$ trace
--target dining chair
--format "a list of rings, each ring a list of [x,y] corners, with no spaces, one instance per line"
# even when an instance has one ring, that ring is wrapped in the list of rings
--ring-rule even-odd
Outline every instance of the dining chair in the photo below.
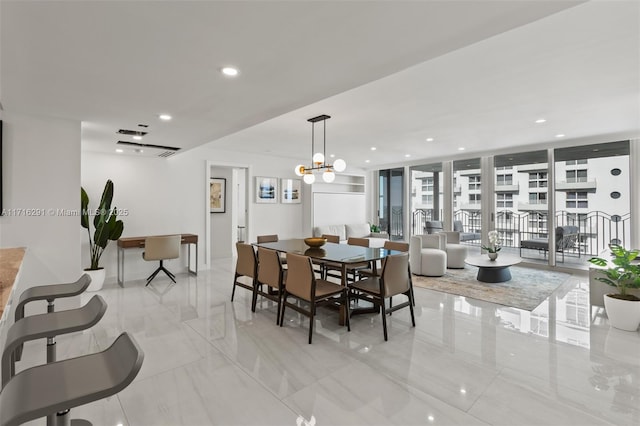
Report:
[[[257,236],[257,242],[258,244],[262,243],[277,242],[279,241],[279,238],[277,234],[273,234],[269,235],[265,235]],[[285,254],[279,254],[282,263],[285,268],[287,263],[286,256]]]
[[[284,288],[287,271],[283,268],[280,256],[278,252],[274,250],[259,247],[257,252],[258,262],[258,268],[256,294],[278,303],[277,308],[276,324],[279,324],[282,297],[282,293]],[[266,292],[261,289],[263,284],[267,286]]]
[[[257,243],[259,243],[278,242],[279,240],[278,236],[277,234],[273,234],[271,235],[263,235],[257,236]]]
[[[252,300],[251,309],[254,313],[257,297],[257,289],[258,261],[253,246],[244,243],[236,242],[237,255],[237,259],[232,292],[231,300],[233,303],[236,287],[239,286],[248,290],[252,291]],[[250,284],[244,282],[247,278],[250,279]]]
[[[356,282],[356,278],[361,278],[360,271],[373,270],[373,264],[370,262],[360,262],[356,263],[347,265],[347,275],[351,274],[352,278],[352,282]],[[347,245],[352,245],[369,248],[370,246],[370,240],[367,238],[362,238],[350,237],[347,241]]]
[[[408,306],[410,310],[413,328],[415,326],[414,307],[413,300],[412,285],[410,277],[409,258],[408,252],[395,255],[388,256],[383,259],[381,275],[372,277],[355,282],[350,286],[349,299],[354,298],[366,298],[381,308],[384,337],[384,341],[388,340],[386,315],[400,309]],[[407,295],[408,300],[398,305],[386,308],[385,299],[401,294]],[[356,291],[361,294],[355,294]]]
[[[163,261],[166,260],[179,258],[182,235],[169,235],[167,236],[153,236],[145,238],[145,250],[142,254],[143,259],[146,261],[159,261],[159,267],[147,278],[147,282],[145,286],[148,286],[161,270],[163,272],[176,284],[175,275],[163,266]]]
[[[397,241],[390,241],[388,240],[384,242],[383,248],[387,250],[391,250],[403,252],[409,252],[410,247],[408,243]],[[375,272],[371,267],[366,269],[362,269],[358,271],[359,275],[364,276],[380,276],[380,268],[376,268]]]
[[[350,331],[348,292],[348,288],[322,279],[317,279],[315,276],[312,263],[310,257],[294,254],[289,254],[289,266],[286,283],[283,294],[282,303],[282,308],[280,314],[280,326],[283,326],[285,311],[287,307],[291,308],[304,315],[309,317],[309,329],[308,344],[312,343],[313,328],[316,311],[316,307],[321,304],[332,303],[337,296],[342,306],[346,309],[346,323],[348,331]],[[299,300],[309,304],[308,309],[293,303],[288,302],[288,296],[292,296]]]
[[[322,279],[327,279],[327,277],[332,277],[336,278],[341,279],[341,266],[339,263],[331,262],[317,262],[320,266],[320,271],[315,271],[320,273]],[[322,238],[326,238],[327,242],[331,243],[340,244],[340,235],[322,234]],[[338,271],[338,274],[334,273],[331,273],[331,271]]]
[[[322,238],[326,239],[327,241],[327,242],[339,244],[340,243],[340,239],[339,235],[323,234],[322,233]]]

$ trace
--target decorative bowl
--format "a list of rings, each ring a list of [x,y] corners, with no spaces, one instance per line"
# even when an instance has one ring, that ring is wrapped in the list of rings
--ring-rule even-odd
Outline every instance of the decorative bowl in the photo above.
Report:
[[[311,237],[309,238],[305,238],[304,241],[307,246],[314,248],[318,248],[322,246],[328,241],[324,238],[315,237]]]

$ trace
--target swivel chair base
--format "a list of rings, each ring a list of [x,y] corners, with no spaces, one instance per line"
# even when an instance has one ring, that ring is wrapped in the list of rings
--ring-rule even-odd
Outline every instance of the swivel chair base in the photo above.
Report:
[[[163,262],[164,261],[160,260],[160,265],[147,279],[147,284],[144,286],[148,286],[152,280],[156,277],[159,272],[162,271],[176,284],[175,275],[168,270],[163,266]]]

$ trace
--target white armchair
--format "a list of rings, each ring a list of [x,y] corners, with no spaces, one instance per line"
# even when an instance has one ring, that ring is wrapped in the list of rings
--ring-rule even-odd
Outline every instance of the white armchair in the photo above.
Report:
[[[467,246],[460,244],[460,232],[456,231],[444,231],[437,234],[444,234],[446,239],[445,242],[445,250],[447,253],[447,268],[461,269],[465,268],[465,260],[467,256]]]
[[[446,273],[447,261],[447,254],[445,250],[446,238],[445,234],[428,234],[424,235],[411,236],[410,244],[410,263],[412,272],[417,275],[434,276],[442,276]]]

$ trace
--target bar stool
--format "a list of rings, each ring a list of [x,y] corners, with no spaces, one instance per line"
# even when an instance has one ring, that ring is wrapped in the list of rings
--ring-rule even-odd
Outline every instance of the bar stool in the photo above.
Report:
[[[103,298],[95,294],[86,305],[77,309],[35,315],[23,318],[13,324],[8,331],[0,365],[2,388],[6,385],[15,374],[15,365],[17,349],[22,347],[25,342],[41,338],[47,338],[47,364],[55,362],[56,356],[55,335],[66,334],[87,329],[96,324],[103,316],[106,311],[107,305]],[[55,414],[51,414],[47,419],[47,426],[54,426],[57,422]],[[53,345],[48,344],[53,340]],[[59,386],[64,382],[58,382]]]
[[[137,375],[143,363],[144,355],[135,340],[125,332],[121,334],[109,348],[101,352],[30,368],[19,373],[10,380],[0,393],[0,426],[15,426],[42,417],[58,414],[56,420],[57,425],[67,425],[92,424],[84,420],[69,420],[69,409],[114,395],[128,386]],[[49,383],[63,382],[65,386],[50,386]]]
[[[50,313],[34,315],[21,319],[9,327],[2,355],[1,367],[2,379],[2,387],[4,387],[15,373],[16,349],[28,341],[85,330],[96,324],[103,316],[107,308],[107,304],[101,296],[95,294],[88,303],[80,308]],[[47,349],[47,363],[56,362],[55,345],[51,350],[48,344]]]
[[[16,306],[15,317],[15,323],[25,316],[25,305],[30,302],[41,300],[48,300],[47,312],[51,313],[55,311],[54,301],[58,298],[70,297],[78,295],[82,293],[87,289],[91,282],[91,278],[88,274],[84,274],[75,282],[69,283],[39,286],[29,288],[22,293]],[[47,357],[49,362],[49,351],[55,352],[55,336],[47,338]],[[21,359],[23,347],[21,343],[16,349],[16,362]],[[53,357],[52,361],[55,361],[55,354]]]

